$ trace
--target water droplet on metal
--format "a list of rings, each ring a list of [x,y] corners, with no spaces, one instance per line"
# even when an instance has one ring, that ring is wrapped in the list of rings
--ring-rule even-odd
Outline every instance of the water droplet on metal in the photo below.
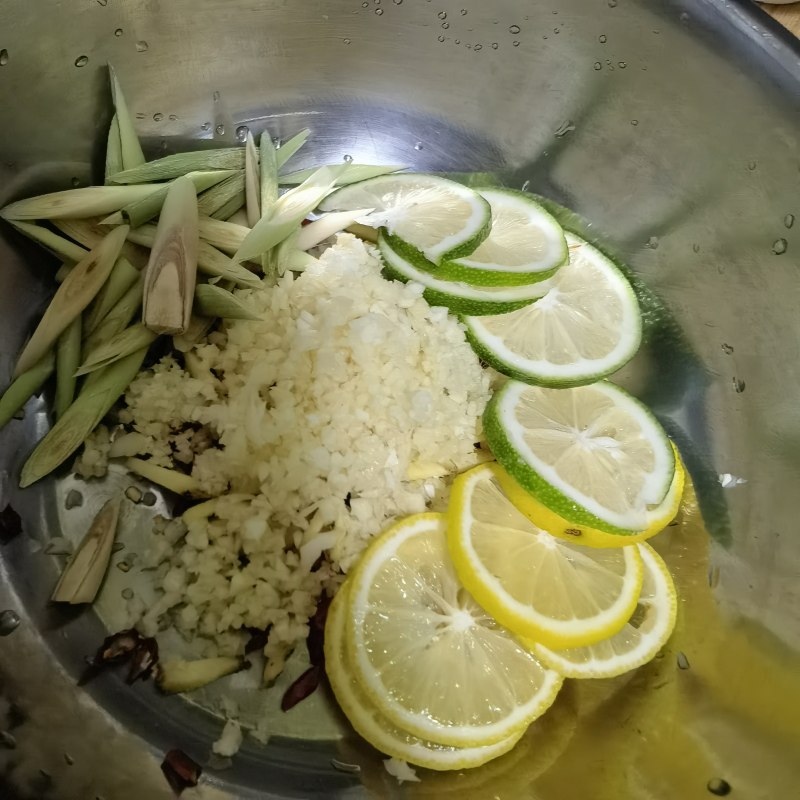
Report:
[[[404,0],[393,0],[394,4],[397,5],[402,5],[403,1]]]
[[[0,745],[8,749],[15,749],[17,745],[17,742],[14,736],[10,733],[6,731],[0,731]]]
[[[617,0],[608,0],[608,5],[610,8],[614,8],[617,7]]]
[[[201,125],[201,130],[206,131],[210,130],[211,124],[210,122],[206,122]]]
[[[236,128],[235,135],[238,141],[243,142],[247,139],[247,135],[249,132],[249,126],[243,125]]]
[[[788,241],[784,238],[779,238],[773,243],[772,248],[772,252],[776,255],[780,255],[784,254],[787,250],[788,246]]]
[[[792,228],[795,221],[795,216],[792,214],[787,214],[784,218],[784,226],[788,229]]]
[[[4,66],[8,64],[9,60],[9,54],[7,49],[3,48],[4,49],[0,49],[0,66]]]
[[[21,621],[19,616],[14,610],[5,610],[0,613],[0,636],[8,636],[16,630]]]
[[[521,30],[520,26],[516,25],[511,25],[508,29],[510,33],[514,34],[518,34]]]
[[[696,243],[692,245],[692,248],[695,253],[699,253],[701,248],[699,244]]]
[[[631,125],[635,127],[636,126],[638,126],[639,122],[637,119],[632,119],[631,121]]]
[[[351,39],[349,38],[344,38],[343,40],[344,44],[348,45],[351,44]]]
[[[88,64],[89,60],[88,56],[82,55],[75,59],[74,65],[79,68],[86,66]]]
[[[170,114],[169,116],[169,120],[174,122],[178,120],[178,116],[174,114]]]
[[[747,166],[749,171],[754,171],[757,167],[757,162],[755,161],[750,161]]]
[[[366,2],[362,2],[362,6],[363,8],[367,8],[369,7],[369,3],[365,1]]]
[[[627,67],[627,63],[624,61],[620,61],[619,60],[618,65],[621,69],[625,69]]]
[[[125,547],[124,543],[120,542],[115,542],[112,546],[111,551],[112,549],[112,553],[116,553],[126,548]]]
[[[594,70],[598,71],[602,69],[602,63],[598,61],[594,63]]]
[[[522,185],[520,190],[524,192],[527,191],[530,185],[530,180],[525,180]]]
[[[707,790],[712,794],[719,796],[726,796],[730,794],[732,790],[731,785],[725,780],[721,778],[713,778],[707,782]]]
[[[140,119],[144,119],[146,115],[142,112],[137,112],[136,114],[136,118],[142,120]]]
[[[494,48],[496,51],[499,47],[499,43],[495,42],[493,42],[491,46],[493,50]]]
[[[141,53],[148,51],[149,45],[147,41],[141,40],[137,41],[135,46],[137,51]]]
[[[687,23],[690,19],[690,15],[686,12],[682,12],[679,16],[679,20],[683,23]]]
[[[448,22],[443,22],[441,26],[442,28],[446,30],[449,29],[450,26]]]
[[[353,156],[349,154],[345,154],[343,157],[344,162],[349,164],[353,162]]]
[[[553,33],[555,34],[559,34],[560,32],[560,28],[557,27],[553,29]]]
[[[677,663],[678,667],[682,670],[686,670],[690,668],[690,665],[687,657],[682,651],[677,654]]]
[[[97,2],[99,5],[104,7],[107,6],[108,2],[108,0],[97,0]]]
[[[557,138],[560,138],[575,130],[576,126],[570,119],[566,121],[562,122],[554,133]]]
[[[75,762],[72,756],[69,754],[65,752],[63,755],[65,763],[69,766],[73,766]],[[102,6],[106,3],[101,3]],[[97,1],[100,2],[100,0]]]
[[[460,45],[461,44],[461,40],[459,39],[455,39],[454,42],[456,45]]]
[[[130,568],[130,564],[125,561],[121,561],[116,564],[116,566],[121,572],[125,573],[129,572]]]
[[[444,35],[440,34],[437,38],[439,42],[444,42],[446,37]]]
[[[476,51],[480,51],[482,48],[482,44],[475,44],[474,46],[474,50]]]
[[[746,382],[743,380],[734,376],[732,379],[733,386],[736,393],[740,394],[744,392],[746,387]]]
[[[521,43],[517,40],[514,40],[512,43],[514,47],[518,47],[520,44]]]
[[[727,343],[722,343],[721,347],[724,353],[728,355],[733,354],[734,350],[733,346]]]
[[[120,37],[122,36],[124,32],[122,28],[117,28],[114,32],[115,37]]]
[[[216,134],[221,136],[225,134],[225,126],[222,124],[218,124],[215,128],[215,132]]]
[[[437,15],[439,19],[443,20],[447,19],[447,12],[443,11],[440,11]]]
[[[645,246],[651,249],[657,249],[659,245],[659,239],[655,236],[651,236]]]
[[[468,14],[468,10],[466,9],[462,9],[461,8],[460,13],[462,16],[466,16]],[[496,23],[497,21],[495,20],[494,22]]]
[[[219,101],[221,96],[219,91],[214,91],[212,95],[212,99],[214,103],[220,102]]]
[[[156,112],[153,116],[153,120],[157,122],[163,120],[164,114],[160,112]]]
[[[134,596],[134,591],[129,586],[121,591],[121,597],[126,600],[132,600]]]
[[[375,14],[379,16],[381,16],[383,13],[383,9],[379,8],[378,7],[375,11]]]
[[[71,184],[74,188],[78,188],[80,185],[80,179],[74,176],[71,180]]]
[[[600,43],[606,43],[607,41],[607,36],[603,34],[604,35],[600,35],[598,40],[599,40]]]

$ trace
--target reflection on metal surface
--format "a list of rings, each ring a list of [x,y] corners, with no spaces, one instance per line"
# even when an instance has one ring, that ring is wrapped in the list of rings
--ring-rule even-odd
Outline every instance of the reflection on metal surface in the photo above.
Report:
[[[680,522],[654,541],[673,570],[682,602],[678,629],[659,660],[622,679],[569,685],[558,702],[509,755],[470,773],[424,776],[422,783],[401,789],[320,694],[283,716],[270,694],[253,711],[269,722],[269,742],[250,740],[224,773],[209,767],[210,748],[222,724],[206,710],[218,697],[161,698],[150,685],[124,686],[124,675],[105,674],[79,693],[74,686],[83,664],[111,628],[122,628],[123,592],[147,603],[134,581],[149,516],[167,508],[159,495],[129,503],[99,611],[47,607],[62,557],[45,551],[52,537],[76,538],[81,517],[97,511],[108,489],[67,478],[19,493],[15,488],[20,463],[47,425],[45,400],[29,402],[24,418],[0,433],[0,508],[19,511],[25,532],[8,536],[0,526],[0,607],[20,616],[21,624],[0,645],[0,792],[5,797],[68,800],[172,797],[159,767],[166,751],[178,747],[205,768],[193,798],[348,797],[499,798],[545,800],[709,797],[778,798],[797,794],[800,696],[800,541],[795,534],[800,473],[800,338],[797,334],[797,168],[800,163],[800,50],[747,4],[720,0],[632,0],[623,4],[562,0],[554,7],[511,0],[382,3],[380,16],[357,0],[209,0],[53,5],[45,16],[35,4],[0,0],[0,104],[6,111],[0,133],[0,205],[15,196],[87,183],[93,167],[101,167],[103,132],[110,116],[104,64],[114,61],[150,151],[187,149],[197,139],[234,143],[244,127],[284,139],[307,126],[313,132],[297,168],[350,155],[358,162],[406,163],[424,170],[482,170],[576,209],[591,234],[632,266],[657,303],[647,309],[653,326],[646,348],[620,379],[651,404],[677,441],[697,489]],[[0,236],[0,385],[52,285],[54,268],[34,247],[3,226]],[[81,492],[84,505],[65,508],[70,491]],[[241,685],[241,706],[257,695]]]

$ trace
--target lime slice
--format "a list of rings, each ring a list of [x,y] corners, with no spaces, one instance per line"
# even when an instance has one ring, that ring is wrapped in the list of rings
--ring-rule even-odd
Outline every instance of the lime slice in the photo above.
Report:
[[[492,398],[484,415],[484,428],[492,453],[507,472],[543,505],[571,523],[588,526],[613,534],[640,533],[648,528],[648,507],[659,505],[669,490],[675,471],[674,452],[664,431],[648,409],[633,397],[608,381],[570,389],[542,388],[510,380]]]
[[[641,340],[641,318],[636,297],[630,285],[616,266],[598,250],[572,234],[567,234],[571,260],[549,282],[550,289],[544,298],[509,315],[465,317],[469,340],[480,357],[500,372],[523,381],[547,386],[564,387],[592,383],[618,370],[636,354]]]
[[[495,744],[480,747],[464,748],[441,745],[421,739],[399,728],[381,713],[354,677],[346,641],[346,620],[349,586],[349,581],[340,588],[329,609],[325,632],[326,669],[330,684],[338,703],[356,731],[375,748],[388,755],[432,770],[450,770],[476,767],[510,751],[525,732],[519,731]]]
[[[609,678],[618,676],[652,660],[669,638],[674,628],[677,612],[677,597],[673,581],[662,559],[649,545],[639,543],[638,547],[644,566],[644,576],[641,594],[633,615],[620,632],[608,639],[589,646],[553,651],[539,643],[531,644],[534,653],[551,668],[570,678]]]
[[[663,531],[675,518],[680,510],[686,481],[686,472],[674,443],[673,450],[675,454],[675,470],[672,482],[666,496],[660,504],[648,507],[646,529],[640,532],[623,535],[605,532],[589,526],[568,521],[544,505],[526,490],[504,470],[498,466],[497,478],[505,493],[515,506],[537,526],[559,537],[590,547],[619,547],[644,541]]]
[[[528,194],[510,189],[489,188],[477,190],[489,202],[492,214],[492,226],[489,235],[472,254],[450,261],[443,261],[435,270],[436,277],[483,286],[509,286],[530,284],[551,277],[561,265],[568,261],[568,250],[563,230],[556,220]]]
[[[607,549],[594,549],[560,539],[533,525],[506,497],[497,479],[497,464],[483,464],[461,475],[454,481],[448,514],[448,543],[459,578],[478,603],[498,621],[519,636],[533,639],[554,648],[575,647],[592,644],[608,638],[622,629],[634,610],[642,586],[642,565],[636,546]]]
[[[368,549],[351,578],[347,628],[348,644],[356,677],[378,708],[399,727],[427,740],[455,746],[485,746],[506,740],[517,734],[551,705],[562,683],[557,673],[544,669],[511,633],[490,618],[460,584],[447,549],[445,516],[438,514],[421,514],[404,519],[387,530]]]
[[[445,306],[455,313],[472,315],[495,314],[503,314],[523,307],[544,296],[548,290],[548,283],[544,281],[523,286],[509,287],[477,287],[469,284],[441,279],[418,267],[407,257],[399,252],[395,237],[388,237],[381,232],[378,244],[385,267],[385,272],[392,278],[405,282],[413,281],[424,286],[424,298],[433,306]]]
[[[320,211],[350,211],[362,208],[375,209],[357,221],[375,228],[382,228],[411,244],[433,263],[438,263],[445,258],[452,259],[472,253],[489,233],[491,225],[491,210],[488,202],[472,189],[444,178],[425,174],[404,173],[380,176],[353,184],[335,191],[320,204]]]

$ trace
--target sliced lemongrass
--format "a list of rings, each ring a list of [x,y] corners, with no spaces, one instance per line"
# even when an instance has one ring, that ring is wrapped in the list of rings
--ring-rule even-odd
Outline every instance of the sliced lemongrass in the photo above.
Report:
[[[278,169],[285,165],[303,146],[310,135],[310,129],[304,129],[281,145],[276,151],[276,165]]]
[[[189,325],[185,333],[179,336],[173,336],[173,346],[180,352],[187,353],[193,349],[206,335],[211,329],[217,321],[215,317],[206,317],[198,315],[193,315]]]
[[[301,228],[296,243],[297,247],[301,250],[306,251],[316,246],[326,239],[344,230],[356,222],[355,220],[372,212],[374,208],[365,208],[352,211],[332,212],[321,216],[313,222]]]
[[[124,462],[127,469],[145,479],[177,494],[196,492],[200,488],[193,477],[175,470],[159,466],[150,461],[137,458],[129,458]]]
[[[107,215],[118,210],[131,203],[141,200],[162,188],[161,184],[141,184],[133,186],[93,186],[61,191],[17,201],[0,210],[0,216],[10,221],[21,220],[61,219],[65,218],[78,219]]]
[[[0,397],[0,429],[4,427],[25,405],[30,398],[39,390],[55,369],[55,353],[51,351],[44,356],[38,363],[14,380]]]
[[[336,167],[324,167],[316,171],[305,182],[286,193],[275,203],[271,215],[262,219],[250,232],[235,255],[234,260],[239,262],[261,256],[288,237],[333,189],[337,178],[348,165],[344,164]]]
[[[35,331],[20,355],[14,374],[15,378],[32,367],[52,348],[58,338],[72,321],[80,315],[100,290],[112,270],[128,232],[127,225],[114,230],[72,270],[58,289]]]
[[[169,187],[157,228],[156,236],[145,276],[143,311],[143,322],[153,333],[175,335],[185,332],[190,320],[196,280],[199,237],[197,203],[195,187],[187,176],[175,180]]]
[[[351,233],[362,240],[377,244],[379,237],[379,230],[375,228],[358,223],[355,223],[347,227],[347,232]]]
[[[249,232],[249,228],[242,225],[202,216],[199,220],[199,237],[214,247],[229,255],[234,254],[239,248]]]
[[[160,214],[168,192],[172,183],[165,185],[157,192],[135,203],[129,204],[118,212],[101,221],[102,225],[118,225],[126,222],[133,228],[139,227],[155,218]],[[195,172],[189,173],[185,177],[191,179],[197,194],[218,184],[236,173],[231,170],[217,170],[215,171]]]
[[[261,203],[261,214],[263,215],[270,210],[278,198],[279,194],[277,152],[268,130],[261,133],[260,142],[260,181]]]
[[[23,467],[19,487],[24,488],[43,478],[59,466],[77,450],[125,391],[142,366],[147,350],[143,349],[91,375],[73,403],[39,443]]]
[[[124,170],[124,166],[122,158],[122,149],[118,117],[115,113],[111,121],[107,138],[104,175],[107,183],[109,177]]]
[[[84,358],[91,352],[99,347],[128,326],[140,310],[143,300],[144,274],[140,272],[137,279],[99,323],[92,333],[85,337],[83,345]]]
[[[259,169],[259,156],[252,133],[248,131],[245,146],[245,178],[246,210],[250,227],[254,226],[261,217],[261,185]]]
[[[133,431],[116,437],[111,443],[108,453],[109,458],[119,458],[130,457],[148,452],[151,440],[145,435],[136,431]]]
[[[91,334],[105,317],[138,279],[141,273],[123,256],[119,256],[106,282],[84,316],[84,336]]]
[[[97,595],[107,572],[110,561],[119,518],[121,496],[116,496],[108,500],[94,519],[89,529],[72,557],[67,564],[51,596],[51,601],[73,604],[93,603]]]
[[[156,339],[158,335],[147,328],[140,322],[121,331],[88,353],[80,366],[76,365],[73,369],[73,373],[76,377],[88,374],[107,366],[143,348],[149,347]]]
[[[152,181],[162,181],[184,176],[190,172],[214,170],[243,170],[245,165],[245,152],[243,148],[224,148],[175,154],[161,158],[111,176],[110,181],[115,184],[140,184]]]
[[[134,169],[145,164],[145,158],[134,127],[133,120],[119,82],[113,67],[109,63],[109,73],[113,103],[115,108],[119,130],[122,170]],[[112,176],[106,175],[107,179]]]
[[[369,165],[349,163],[336,182],[336,186],[344,186],[364,180],[405,170],[406,166],[396,165]],[[308,179],[318,168],[311,168],[284,174],[278,177],[281,185],[297,185]]]
[[[217,680],[247,668],[250,664],[243,657],[217,657],[190,661],[182,660],[170,660],[159,663],[156,681],[159,689],[166,693],[176,693],[187,692],[199,689]]]
[[[297,243],[300,233],[300,229],[298,229],[271,251],[267,259],[269,274],[276,278],[280,277],[288,271],[302,272],[310,266],[319,263],[319,260],[298,247]]]
[[[56,385],[55,408],[56,418],[61,418],[75,398],[76,382],[75,372],[80,363],[81,357],[82,331],[82,319],[79,314],[60,336],[56,346]]]
[[[215,215],[231,203],[238,203],[240,208],[245,204],[245,175],[244,170],[239,170],[198,197],[198,209],[201,216],[211,216]]]
[[[80,245],[70,241],[51,230],[42,226],[21,221],[11,221],[12,225],[29,239],[39,244],[52,254],[62,259],[76,263],[80,261],[86,256],[88,251]]]
[[[251,320],[257,320],[261,318],[247,306],[240,298],[228,291],[219,287],[208,284],[198,284],[195,291],[194,311],[206,317],[216,317],[224,319]]]

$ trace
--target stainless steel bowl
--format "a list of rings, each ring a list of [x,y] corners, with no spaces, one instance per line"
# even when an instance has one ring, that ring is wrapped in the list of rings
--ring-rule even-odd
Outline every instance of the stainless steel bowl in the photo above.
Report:
[[[591,222],[588,231],[630,264],[667,305],[652,312],[650,342],[624,380],[648,401],[678,441],[698,491],[676,526],[655,540],[675,573],[683,601],[678,630],[660,658],[625,679],[570,686],[522,749],[472,774],[430,777],[402,789],[321,699],[296,718],[273,710],[276,733],[265,746],[249,740],[229,770],[207,768],[201,785],[186,798],[304,797],[703,798],[730,787],[735,798],[795,797],[800,739],[800,539],[796,534],[800,469],[800,347],[797,274],[800,63],[799,46],[753,6],[720,0],[563,0],[557,3],[461,0],[162,0],[106,0],[44,4],[0,0],[0,201],[97,176],[110,109],[104,64],[115,63],[150,154],[173,152],[199,139],[231,144],[242,126],[284,137],[307,125],[314,131],[300,167],[352,155],[357,161],[405,163],[423,170],[486,170],[557,199]],[[25,532],[0,545],[0,759],[3,797],[79,800],[171,797],[158,765],[165,750],[178,746],[204,764],[220,725],[213,716],[179,698],[160,699],[148,685],[129,690],[115,674],[76,690],[83,659],[103,637],[103,624],[93,612],[67,613],[46,605],[59,564],[42,550],[46,539],[75,524],[63,503],[69,477],[21,492],[15,487],[20,462],[47,424],[46,397],[0,435],[0,509],[10,502],[22,515]],[[53,264],[4,226],[0,232],[0,383],[52,287]],[[360,766],[359,773],[338,770],[331,759]]]

